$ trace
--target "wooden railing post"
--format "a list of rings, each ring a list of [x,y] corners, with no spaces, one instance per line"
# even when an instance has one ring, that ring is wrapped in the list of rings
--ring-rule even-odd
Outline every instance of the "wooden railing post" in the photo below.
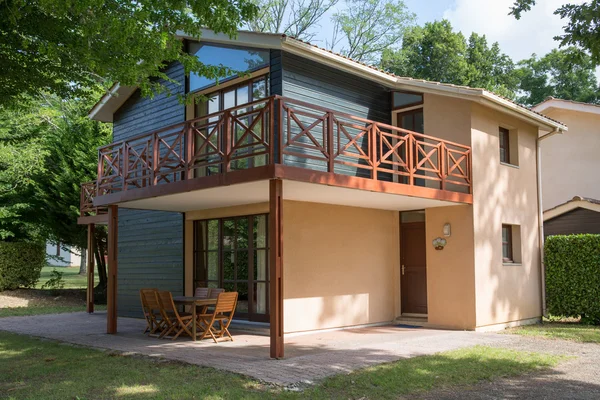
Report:
[[[283,117],[284,113],[284,99],[279,97],[278,101],[279,105],[278,110],[278,121],[277,136],[278,148],[277,163],[281,164],[285,164],[283,152],[284,146],[284,123],[283,125],[284,119]],[[289,114],[288,116],[288,127],[289,125]],[[285,130],[285,134],[287,135],[287,130]]]
[[[446,175],[447,167],[446,162],[447,164],[446,150],[447,152],[446,146],[444,142],[441,142],[440,145],[439,155],[438,168],[440,172],[440,188],[441,190],[445,190],[446,184]]]
[[[129,146],[127,142],[123,142],[123,144],[121,148],[122,154],[123,160],[122,158],[123,166],[121,172],[122,179],[122,183],[123,191],[127,191],[127,180],[129,164]]]
[[[231,124],[232,119],[229,111],[225,111],[222,117],[224,120],[224,143],[225,147],[224,152],[224,167],[223,165],[224,172],[230,172],[231,168],[231,155],[233,143],[233,139],[232,135]]]
[[[414,138],[412,134],[413,133],[409,133],[407,138],[408,154],[407,164],[409,171],[409,180],[408,184],[412,186],[414,183],[415,162],[414,161],[414,143],[415,145]]]
[[[269,147],[268,160],[268,164],[273,164],[276,162],[275,157],[275,127],[279,124],[275,124],[275,120],[276,116],[275,111],[275,106],[276,98],[270,98],[268,105],[269,108],[268,115],[269,122],[268,120],[269,134],[268,139]],[[263,120],[263,125],[265,122]]]
[[[377,128],[375,124],[371,124],[369,131],[369,150],[368,154],[370,158],[372,165],[372,169],[371,178],[374,180],[378,180],[378,168],[379,162],[378,157],[379,151],[378,153],[380,142],[378,136]]]
[[[193,172],[194,172],[192,163],[192,159],[194,155],[195,142],[193,133],[193,129],[192,124],[188,122],[186,125],[185,134],[186,136],[184,142],[185,150],[184,155],[185,153],[185,179],[193,179]]]
[[[159,170],[158,172],[159,156],[159,145],[158,134],[154,133],[152,136],[152,162],[151,169],[152,167],[151,182],[151,186],[157,185],[158,181],[158,176]]]
[[[327,117],[326,121],[327,121],[326,133],[328,160],[328,172],[333,173],[335,168],[334,162],[335,160],[334,137],[333,127],[334,123],[334,117],[333,112],[329,111],[331,112],[327,112]]]

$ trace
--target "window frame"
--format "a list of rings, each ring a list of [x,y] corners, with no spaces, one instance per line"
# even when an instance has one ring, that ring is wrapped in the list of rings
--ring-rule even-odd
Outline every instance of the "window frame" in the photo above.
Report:
[[[255,76],[234,84],[225,86],[203,94],[207,99],[206,103],[207,105],[210,98],[218,94],[219,98],[219,110],[216,112],[221,112],[225,110],[224,105],[224,93],[226,92],[235,91],[235,101],[237,104],[237,97],[238,89],[244,87],[248,87],[248,98],[245,104],[247,104],[261,99],[252,99],[252,87],[255,82],[262,80],[265,82],[265,95],[263,98],[269,97],[269,80],[270,82],[269,72]],[[198,111],[200,105],[204,103],[202,100],[194,104],[194,110],[193,119],[200,118]],[[244,106],[242,104],[233,107]],[[206,115],[209,115],[208,110]]]
[[[396,111],[425,104],[424,103],[424,93],[414,92],[403,90],[394,90],[390,92],[390,103],[392,107],[392,111]],[[405,104],[399,106],[395,106],[394,103],[394,93],[400,93],[412,95],[417,95],[421,97],[421,100],[413,103]]]
[[[248,312],[235,312],[238,318],[259,322],[268,322],[271,310],[269,302],[270,290],[270,262],[269,258],[270,250],[268,213],[255,213],[257,214],[239,215],[193,220],[192,275],[192,286],[194,290],[204,284],[209,288],[211,283],[216,283],[217,287],[222,288],[227,284],[233,284],[237,287],[238,283],[247,283],[248,297]],[[224,223],[227,219],[236,221],[246,219],[248,223],[248,248],[237,248],[237,235],[233,240],[231,248],[225,248],[223,244],[224,232]],[[209,279],[208,266],[205,280],[198,279],[197,269],[198,255],[204,252],[207,256],[212,252],[217,252],[217,280]],[[208,234],[208,225],[212,221],[217,221],[217,249],[199,249],[198,232],[202,223],[206,224]],[[256,313],[255,304],[250,300],[256,297],[254,285],[258,283],[265,283],[266,293],[265,313]],[[254,241],[253,220],[258,217],[264,217],[266,222],[265,229],[264,246],[255,245]],[[253,260],[255,251],[264,251],[265,259],[266,274],[264,279],[254,279],[256,265]],[[248,256],[248,279],[238,279],[237,275],[238,269],[238,252],[246,252]],[[234,257],[234,279],[225,279],[224,272],[224,254],[230,252]]]
[[[499,129],[499,149],[500,163],[511,164],[510,145],[510,129],[500,126]],[[502,154],[502,150],[504,150],[504,160]]]
[[[513,240],[513,231],[512,233],[513,226],[508,224],[502,224],[501,240],[502,246],[502,259],[503,263],[514,263]],[[509,252],[508,257],[505,257],[504,250],[506,244]],[[507,231],[507,240],[505,243],[504,236],[504,232],[505,228]]]
[[[271,61],[269,55],[269,60],[264,64],[251,68],[239,74],[234,75],[222,78],[217,78],[214,83],[203,86],[190,91],[190,74],[186,74],[186,93],[195,94],[209,90],[214,87],[242,78],[246,75],[256,73],[256,72],[266,68],[270,68]],[[212,43],[206,42],[202,45],[221,48],[236,49],[250,51],[261,51],[266,49],[241,46]],[[198,43],[202,43],[202,41],[186,40],[186,52],[191,55],[195,55],[196,54],[191,52],[192,43],[196,42]]]

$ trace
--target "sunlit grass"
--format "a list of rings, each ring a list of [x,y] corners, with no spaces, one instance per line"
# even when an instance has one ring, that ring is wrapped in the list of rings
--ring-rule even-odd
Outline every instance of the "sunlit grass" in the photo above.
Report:
[[[337,398],[342,399],[388,399],[448,386],[461,386],[550,368],[560,361],[560,356],[522,352],[478,346],[434,355],[407,359],[329,378],[299,393],[263,385],[258,381],[239,375],[214,369],[180,363],[159,361],[147,358],[127,356],[0,332],[0,396],[12,399],[84,399],[107,398],[132,399],[258,399],[273,398],[296,399],[304,398],[317,399]]]
[[[63,274],[62,276],[65,283],[64,289],[83,289],[87,287],[87,279],[86,275],[79,275],[79,267],[59,267],[47,266],[42,268],[40,278],[35,288],[41,289],[44,284],[52,277],[52,271],[55,269]],[[99,282],[97,273],[95,273],[95,285]]]
[[[544,322],[544,323],[513,328],[506,331],[508,333],[516,334],[524,336],[539,337],[547,339],[558,339],[567,340],[585,343],[600,343],[600,327],[596,326],[584,325],[572,322]]]
[[[0,318],[4,317],[23,316],[27,316],[49,314],[67,313],[74,312],[81,312],[87,310],[85,305],[80,306],[34,306],[22,307],[0,308]],[[95,311],[106,310],[106,305],[95,305]]]

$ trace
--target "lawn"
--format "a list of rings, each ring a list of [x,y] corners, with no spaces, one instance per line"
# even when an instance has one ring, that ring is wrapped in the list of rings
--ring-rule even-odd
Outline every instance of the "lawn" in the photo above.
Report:
[[[59,267],[47,266],[42,268],[40,278],[35,288],[41,289],[44,284],[52,277],[52,271],[55,269],[63,274],[63,279],[65,283],[64,289],[85,289],[87,286],[87,279],[86,275],[79,275],[79,267]],[[95,284],[99,283],[98,279],[98,275],[96,272],[95,277]]]
[[[351,398],[387,399],[450,386],[463,386],[489,380],[547,369],[557,364],[561,358],[557,356],[484,347],[481,346],[404,360],[330,378],[302,392],[291,392],[265,385],[243,376],[207,368],[173,362],[166,362],[145,357],[127,356],[6,333],[0,331],[0,393],[11,399],[75,399],[110,398],[136,399],[189,398],[217,399],[230,398],[258,399],[271,398],[291,399],[308,398],[314,399]]]
[[[49,305],[43,306],[14,307],[0,308],[0,318],[5,317],[38,315],[45,314],[52,314],[76,312],[81,312],[86,311],[86,305]],[[106,310],[106,305],[95,305],[95,311]]]
[[[585,343],[600,343],[600,326],[583,325],[575,322],[544,322],[540,324],[524,326],[507,330],[507,333],[550,339],[559,339],[568,340]]]

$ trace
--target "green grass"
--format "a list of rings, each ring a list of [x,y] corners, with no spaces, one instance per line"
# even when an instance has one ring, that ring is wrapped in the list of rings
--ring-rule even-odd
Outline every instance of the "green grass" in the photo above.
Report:
[[[596,326],[584,325],[572,322],[545,322],[540,324],[524,326],[507,330],[507,333],[550,339],[560,339],[586,343],[600,343],[600,327]]]
[[[0,308],[0,318],[4,317],[23,316],[27,316],[47,314],[52,314],[76,312],[81,312],[86,310],[86,306],[64,306],[58,305],[56,306],[34,306],[22,307]],[[107,309],[105,305],[95,305],[95,310],[98,311]]]
[[[42,268],[40,278],[35,288],[41,289],[44,284],[52,277],[51,272],[55,269],[58,271],[63,273],[63,279],[65,283],[64,289],[72,289],[87,288],[87,277],[84,275],[79,275],[79,267],[59,267],[47,266]],[[98,275],[96,272],[95,277],[95,284],[99,283],[98,279]]]
[[[508,376],[514,376],[553,367],[562,359],[558,356],[490,348],[481,346],[404,360],[326,379],[321,383],[300,393],[264,386],[258,382],[243,376],[207,368],[172,362],[159,362],[148,358],[125,356],[7,333],[0,332],[0,393],[11,399],[94,399],[98,398],[151,399],[177,398],[194,399],[254,399],[277,398],[289,399],[308,398],[312,399],[349,398],[389,399],[404,395],[451,386],[459,387]]]

